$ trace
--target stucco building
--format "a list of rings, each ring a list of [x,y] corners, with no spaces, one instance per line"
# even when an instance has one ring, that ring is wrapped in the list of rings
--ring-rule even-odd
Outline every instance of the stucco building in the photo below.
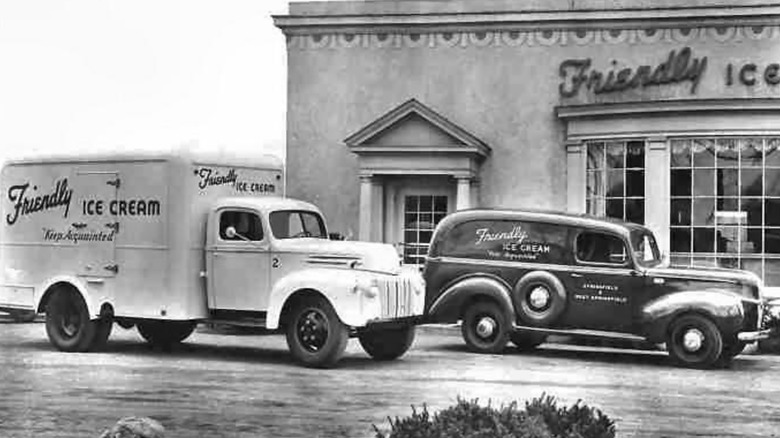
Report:
[[[619,217],[649,225],[676,263],[741,267],[758,273],[768,285],[780,286],[780,5],[768,0],[455,0],[395,1],[291,2],[288,15],[275,17],[275,23],[286,35],[288,58],[287,158],[289,194],[318,203],[327,215],[332,229],[355,237],[398,244],[410,264],[420,260],[434,225],[448,212],[469,207],[523,207],[585,212]]]

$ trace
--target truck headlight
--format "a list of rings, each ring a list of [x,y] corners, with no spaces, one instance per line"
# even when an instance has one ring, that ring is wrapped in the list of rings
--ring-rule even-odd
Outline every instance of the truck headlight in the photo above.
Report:
[[[355,293],[361,293],[368,298],[376,298],[379,294],[379,288],[377,280],[374,278],[369,279],[365,278],[357,278],[353,291]]]

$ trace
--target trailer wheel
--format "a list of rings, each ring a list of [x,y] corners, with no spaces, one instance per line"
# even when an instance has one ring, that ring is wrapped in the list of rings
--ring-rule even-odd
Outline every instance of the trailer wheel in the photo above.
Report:
[[[385,329],[379,329],[369,330],[360,334],[358,339],[365,352],[369,354],[374,359],[380,361],[388,361],[396,359],[403,355],[411,346],[414,340],[415,334],[415,326],[405,326],[405,327]]]
[[[715,324],[706,317],[695,314],[688,314],[680,317],[672,322],[667,343],[667,347],[671,357],[680,365],[693,368],[707,368],[716,363],[723,351],[723,337]]]
[[[163,347],[167,348],[180,343],[192,334],[197,324],[195,321],[166,321],[150,320],[148,321],[138,322],[136,325],[139,333],[147,342],[153,346]]]
[[[492,301],[479,301],[469,306],[464,313],[461,327],[462,335],[469,349],[477,353],[494,354],[502,352],[507,344],[510,330],[510,321],[499,304]]]
[[[98,329],[97,321],[91,321],[86,304],[80,294],[72,289],[64,288],[55,291],[46,306],[46,331],[51,344],[61,351],[76,352],[87,351],[92,345]]]
[[[301,301],[297,306],[293,308],[290,321],[286,326],[286,337],[289,350],[295,359],[307,367],[326,368],[334,366],[344,353],[348,339],[348,329],[341,321],[328,301],[321,297],[313,297]]]

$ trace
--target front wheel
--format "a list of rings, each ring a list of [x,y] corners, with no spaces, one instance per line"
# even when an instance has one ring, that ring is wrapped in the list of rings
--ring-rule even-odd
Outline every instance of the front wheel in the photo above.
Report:
[[[139,333],[150,345],[168,348],[180,343],[192,334],[197,325],[196,321],[168,321],[151,320],[139,322],[136,325]]]
[[[408,326],[406,327],[387,329],[376,329],[367,331],[359,335],[359,341],[364,350],[374,359],[380,361],[387,361],[396,359],[403,355],[411,346],[414,340],[415,334],[415,326]]]
[[[339,361],[345,350],[349,335],[347,327],[342,323],[335,311],[328,301],[320,297],[312,297],[304,300],[292,310],[291,318],[286,325],[286,338],[289,350],[295,359],[307,367],[325,368],[332,367]]]
[[[494,354],[502,352],[508,343],[510,328],[510,321],[499,305],[491,301],[481,301],[469,306],[465,311],[461,327],[462,335],[469,349],[477,353]]]
[[[723,352],[723,338],[717,326],[709,319],[701,315],[692,314],[682,316],[673,321],[669,331],[667,346],[670,356],[680,365],[693,368],[708,368],[717,362]]]
[[[46,305],[46,330],[50,343],[61,351],[74,352],[84,352],[93,348],[93,343],[98,347],[105,343],[108,333],[101,324],[101,320],[91,320],[86,304],[80,294],[72,289],[60,289],[55,292]]]

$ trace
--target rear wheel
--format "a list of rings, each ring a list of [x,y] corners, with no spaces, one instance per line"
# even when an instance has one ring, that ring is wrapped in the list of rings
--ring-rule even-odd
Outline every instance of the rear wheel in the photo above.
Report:
[[[328,301],[321,297],[311,297],[303,300],[292,309],[291,317],[286,325],[286,337],[289,350],[295,359],[307,367],[325,368],[332,367],[339,361],[345,350],[349,335],[347,326],[342,323],[335,311]]]
[[[375,360],[384,361],[394,360],[403,355],[411,346],[414,340],[416,327],[412,326],[398,328],[369,330],[359,335],[359,341],[364,350]]]
[[[509,339],[510,321],[499,305],[492,301],[481,301],[469,306],[465,311],[461,327],[462,335],[469,349],[475,352],[489,354],[495,354],[503,351]]]
[[[725,343],[724,342],[723,350],[719,359],[718,360],[718,364],[722,366],[726,366],[738,355],[743,351],[746,346],[745,342],[734,339],[730,341]]]
[[[139,333],[148,343],[154,346],[169,347],[180,343],[192,334],[197,324],[195,321],[170,321],[150,320],[139,322],[136,325]]]
[[[700,315],[691,314],[681,316],[672,322],[668,336],[667,347],[672,358],[680,365],[693,368],[707,368],[716,363],[724,350],[723,338],[717,326],[709,319]]]
[[[520,350],[533,350],[541,344],[545,342],[547,336],[542,334],[515,331],[515,332],[510,333],[509,337],[513,344]]]
[[[46,306],[46,330],[51,344],[61,351],[76,352],[82,352],[90,349],[96,337],[99,325],[98,321],[91,321],[86,304],[81,296],[77,291],[67,288],[63,288],[53,292],[53,296],[49,300]]]

